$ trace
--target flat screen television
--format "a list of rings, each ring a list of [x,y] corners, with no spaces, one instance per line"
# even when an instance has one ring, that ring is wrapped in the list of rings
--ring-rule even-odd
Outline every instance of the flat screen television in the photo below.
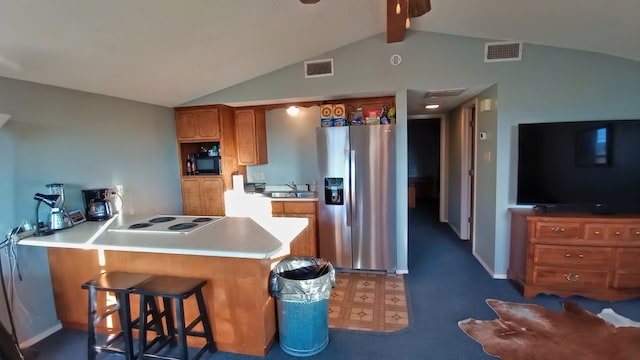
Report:
[[[518,167],[517,204],[534,205],[549,210],[589,211],[599,213],[640,213],[640,120],[611,120],[607,121],[589,121],[518,124]]]

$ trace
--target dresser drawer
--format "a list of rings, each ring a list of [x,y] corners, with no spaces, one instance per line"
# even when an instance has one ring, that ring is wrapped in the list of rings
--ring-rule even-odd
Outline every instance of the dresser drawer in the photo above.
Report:
[[[534,265],[573,266],[587,266],[591,267],[608,268],[612,254],[611,248],[591,247],[552,245],[534,245]]]
[[[615,270],[613,287],[622,289],[629,288],[640,288],[640,248],[620,248],[616,251],[615,258]],[[631,239],[633,239],[633,232],[630,231]]]
[[[578,239],[580,235],[580,223],[557,222],[559,223],[549,222],[536,222],[535,229],[535,234],[537,239]]]
[[[640,271],[636,272],[616,271],[614,278],[614,282],[613,287],[616,288],[640,288]]]
[[[626,224],[606,224],[588,223],[585,224],[584,237],[585,240],[594,240],[615,241],[640,240],[640,227]]]
[[[533,275],[533,284],[581,288],[607,288],[609,281],[609,270],[580,269],[576,268],[565,268],[542,266],[534,266]]]
[[[620,270],[629,271],[640,272],[640,248],[621,248],[616,251],[615,260],[615,267]]]

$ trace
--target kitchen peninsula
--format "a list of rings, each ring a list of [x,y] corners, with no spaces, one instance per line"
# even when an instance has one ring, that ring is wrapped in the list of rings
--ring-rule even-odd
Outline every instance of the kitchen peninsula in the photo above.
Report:
[[[222,351],[261,356],[265,355],[274,340],[276,331],[276,316],[274,302],[268,291],[268,280],[272,266],[285,256],[290,254],[290,246],[299,240],[308,223],[307,218],[253,217],[213,217],[210,221],[202,218],[174,215],[183,221],[209,221],[198,228],[170,233],[152,230],[126,231],[132,224],[148,222],[158,217],[119,215],[104,223],[86,222],[45,237],[32,237],[21,240],[20,245],[43,246],[48,248],[49,263],[57,314],[64,327],[86,331],[87,322],[86,307],[87,292],[81,289],[81,284],[103,271],[118,271],[203,278],[208,281],[204,294],[217,348]],[[196,316],[196,305],[186,302],[185,314],[188,319]],[[100,306],[105,306],[107,299],[102,297]],[[132,312],[137,308],[134,296]],[[196,338],[191,345],[199,345]]]

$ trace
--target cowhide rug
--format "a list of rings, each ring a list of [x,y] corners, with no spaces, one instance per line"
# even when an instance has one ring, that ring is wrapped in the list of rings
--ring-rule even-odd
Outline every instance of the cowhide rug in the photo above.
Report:
[[[560,360],[569,359],[592,360],[625,360],[640,359],[640,327],[626,326],[618,327],[570,302],[563,302],[564,312],[555,312],[538,305],[514,303],[488,299],[487,304],[495,311],[499,318],[495,320],[485,321],[470,319],[460,321],[458,325],[465,333],[481,344],[486,353],[504,360]]]

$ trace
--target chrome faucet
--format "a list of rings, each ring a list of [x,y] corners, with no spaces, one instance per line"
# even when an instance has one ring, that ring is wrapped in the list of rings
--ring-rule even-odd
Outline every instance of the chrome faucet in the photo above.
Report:
[[[294,191],[297,191],[297,186],[293,180],[291,183],[284,184],[286,185],[286,186],[290,188]]]

